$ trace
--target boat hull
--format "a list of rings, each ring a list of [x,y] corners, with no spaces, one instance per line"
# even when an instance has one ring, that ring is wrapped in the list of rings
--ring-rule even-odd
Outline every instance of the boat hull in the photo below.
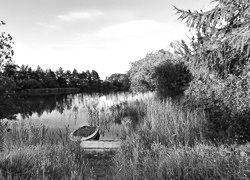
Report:
[[[69,137],[71,141],[80,141],[95,140],[99,140],[100,135],[99,130],[100,130],[99,126],[97,127],[85,126],[83,126],[70,133]]]

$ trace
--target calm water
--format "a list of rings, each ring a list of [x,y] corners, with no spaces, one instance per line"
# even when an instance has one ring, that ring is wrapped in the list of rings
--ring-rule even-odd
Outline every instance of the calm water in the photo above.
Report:
[[[55,132],[60,130],[65,132],[67,127],[71,131],[75,129],[84,125],[90,125],[91,123],[86,117],[86,95],[82,94],[71,94],[67,95],[39,96],[34,96],[29,99],[31,106],[22,113],[17,115],[17,119],[14,123],[24,126],[28,126],[30,123],[36,126],[46,125],[49,129],[49,131]],[[105,127],[101,127],[101,135],[100,139],[115,139],[119,138],[119,136],[121,129],[121,125],[116,124],[112,124]]]

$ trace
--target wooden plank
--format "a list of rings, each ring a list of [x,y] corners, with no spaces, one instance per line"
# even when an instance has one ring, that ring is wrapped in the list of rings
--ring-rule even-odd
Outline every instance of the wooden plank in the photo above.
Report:
[[[80,146],[84,149],[88,151],[97,151],[101,152],[106,151],[110,151],[119,150],[121,146],[121,142],[119,141],[82,141],[80,144]]]

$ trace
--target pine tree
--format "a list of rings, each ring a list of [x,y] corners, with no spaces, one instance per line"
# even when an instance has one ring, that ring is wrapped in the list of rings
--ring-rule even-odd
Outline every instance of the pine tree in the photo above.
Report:
[[[174,6],[176,12],[179,16],[179,20],[185,21],[189,28],[196,33],[196,37],[193,37],[191,43],[191,49],[190,53],[184,53],[186,59],[191,71],[195,77],[186,92],[189,104],[204,108],[208,120],[207,133],[206,135],[213,140],[215,139],[230,142],[234,141],[241,142],[245,142],[250,141],[250,90],[249,91],[250,81],[249,75],[250,69],[250,65],[249,61],[250,55],[250,0],[213,0],[214,8],[206,12],[200,11],[181,10]]]
[[[192,66],[206,66],[210,70],[214,70],[218,73],[223,76],[230,74],[238,75],[242,73],[242,69],[247,63],[249,58],[250,52],[250,48],[249,44],[250,40],[250,0],[215,0],[211,2],[215,4],[215,8],[205,12],[201,11],[196,11],[192,12],[189,10],[185,11],[174,7],[179,17],[178,19],[186,22],[186,24],[190,29],[195,31],[197,35],[196,42],[193,41],[193,51],[198,52],[192,59],[193,61]]]

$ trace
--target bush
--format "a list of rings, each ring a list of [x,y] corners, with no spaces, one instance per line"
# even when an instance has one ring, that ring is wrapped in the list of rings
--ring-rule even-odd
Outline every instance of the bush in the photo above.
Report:
[[[192,80],[192,76],[191,74],[183,62],[176,62],[169,60],[168,60],[159,64],[155,69],[155,73],[156,83],[157,81],[156,89],[158,93],[159,96],[163,98],[169,97],[174,98],[181,96],[185,93],[184,92],[188,86],[190,81]]]
[[[15,113],[18,108],[17,103],[18,105],[18,99],[15,91],[16,89],[16,84],[13,79],[6,77],[2,76],[2,78],[0,75],[0,119],[10,117]]]
[[[131,67],[128,72],[129,78],[131,83],[130,90],[134,92],[141,92],[154,91],[156,87],[156,82],[153,76],[155,72],[155,67],[159,65],[162,62],[167,60],[168,59],[174,59],[178,58],[174,56],[171,52],[162,50],[159,50],[159,51],[147,54],[145,57],[139,60],[132,63],[131,62]]]
[[[207,136],[209,139],[216,140],[231,143],[235,141],[240,143],[249,142],[250,140],[250,131],[249,133],[250,125],[250,98],[250,91],[248,87],[250,86],[250,80],[247,74],[239,76],[230,75],[224,79],[219,79],[218,77],[212,76],[205,79],[198,79],[190,84],[189,89],[185,92],[188,98],[187,102],[193,106],[203,107],[205,110],[206,116],[208,120],[209,126],[208,125],[209,131],[207,132]]]

